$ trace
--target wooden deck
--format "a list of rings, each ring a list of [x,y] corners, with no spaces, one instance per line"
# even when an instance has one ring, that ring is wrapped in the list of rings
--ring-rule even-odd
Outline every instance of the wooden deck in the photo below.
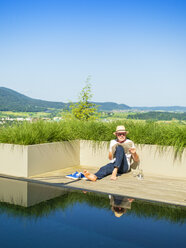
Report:
[[[119,176],[117,180],[115,181],[110,180],[110,176],[104,178],[104,179],[94,182],[83,180],[76,180],[76,181],[66,178],[65,175],[72,173],[77,170],[78,172],[83,171],[83,167],[73,167],[65,169],[56,171],[35,176],[25,180],[47,184],[59,187],[71,187],[76,189],[80,189],[86,191],[101,192],[109,194],[115,194],[120,195],[127,196],[131,198],[135,198],[153,201],[166,203],[183,206],[186,206],[186,179],[180,179],[171,177],[167,178],[160,176],[149,175],[145,174],[143,180],[139,180],[138,178],[133,176],[132,172]],[[91,168],[89,171],[94,173],[97,171]]]

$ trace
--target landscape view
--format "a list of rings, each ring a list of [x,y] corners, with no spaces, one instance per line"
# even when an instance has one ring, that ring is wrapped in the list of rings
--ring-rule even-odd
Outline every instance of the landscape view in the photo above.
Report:
[[[11,124],[15,122],[24,121],[45,120],[49,120],[58,121],[66,118],[67,113],[71,114],[71,109],[70,107],[71,103],[57,102],[44,101],[40,99],[33,99],[11,89],[3,87],[0,87],[0,120],[2,125]],[[145,120],[169,122],[178,122],[181,124],[185,124],[186,118],[186,107],[182,106],[172,106],[136,107],[132,107],[125,104],[119,104],[112,102],[94,102],[100,115],[98,119],[104,121],[110,121],[122,119]]]
[[[186,89],[186,1],[180,0],[78,0],[7,0],[0,2],[0,224],[0,247],[39,248],[59,247],[70,248],[94,247],[107,248],[185,248],[186,240]]]
[[[186,145],[186,107],[180,106],[138,107],[131,107],[124,104],[119,104],[111,102],[91,102],[91,84],[86,81],[85,86],[79,94],[79,102],[68,102],[70,103],[45,101],[38,99],[34,99],[21,94],[13,90],[3,87],[0,88],[0,100],[1,104],[0,121],[1,126],[0,139],[0,143],[9,143],[30,145],[35,144],[77,139],[101,141],[110,141],[113,137],[115,126],[124,124],[130,132],[127,136],[137,144],[151,144],[165,146],[173,146],[175,150],[175,154],[182,154]],[[89,132],[91,127],[92,133]],[[76,132],[72,132],[75,128]]]

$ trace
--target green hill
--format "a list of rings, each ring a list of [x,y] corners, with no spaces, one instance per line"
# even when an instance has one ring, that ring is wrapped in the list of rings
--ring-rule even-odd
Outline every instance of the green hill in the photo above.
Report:
[[[68,108],[69,107],[69,103],[58,102],[54,102],[41,100],[31,98],[17,92],[11,89],[3,87],[0,87],[0,111],[6,111],[27,112],[40,112],[47,111],[51,108],[58,109]],[[97,110],[102,111],[123,110],[131,108],[130,107],[124,104],[119,104],[111,102],[102,102],[104,103],[98,102],[94,102],[99,106]]]
[[[182,113],[183,112],[173,112],[155,111],[151,111],[149,112],[141,113],[137,113],[132,115],[128,115],[127,118],[127,119],[131,119],[148,120],[172,120],[177,119],[175,120],[185,121],[186,119],[186,112]]]
[[[132,107],[132,110],[137,111],[135,110],[140,111],[147,111],[145,112],[154,111],[166,111],[170,112],[168,111],[177,112],[186,112],[186,107],[184,106],[157,106],[153,107]]]
[[[46,101],[37,99],[30,98],[11,89],[3,87],[0,87],[0,111],[5,111],[26,112],[42,112],[49,111],[49,109],[61,109],[68,108],[70,103]],[[93,102],[98,106],[98,110],[101,111],[111,111],[115,110],[118,111],[122,110],[141,111],[149,112],[150,111],[161,111],[186,112],[186,107],[176,106],[171,106],[165,107],[167,106],[155,107],[130,107],[127,105],[123,104],[119,104],[112,102]]]
[[[28,97],[15,91],[4,87],[0,87],[0,111],[8,111],[27,112],[33,112],[46,111],[50,108],[55,108],[60,109],[65,107],[66,105],[65,103],[59,102],[53,102],[35,99]]]
[[[112,102],[92,102],[95,103],[97,106],[98,104],[98,110],[102,111],[106,111],[121,110],[125,110],[130,109],[130,107],[124,104],[119,104]]]

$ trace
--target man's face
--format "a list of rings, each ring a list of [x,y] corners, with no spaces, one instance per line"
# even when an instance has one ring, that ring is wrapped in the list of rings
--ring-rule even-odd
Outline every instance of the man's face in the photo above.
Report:
[[[117,133],[117,138],[119,142],[124,142],[126,139],[126,132],[120,132],[122,133]]]

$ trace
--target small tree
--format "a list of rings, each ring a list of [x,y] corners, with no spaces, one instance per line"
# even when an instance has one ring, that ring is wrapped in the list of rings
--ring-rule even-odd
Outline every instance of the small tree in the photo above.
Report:
[[[91,94],[91,90],[90,77],[88,77],[86,81],[86,85],[82,90],[79,96],[79,102],[77,103],[72,103],[70,106],[71,110],[72,108],[72,113],[74,117],[80,120],[86,121],[90,120],[94,120],[98,118],[98,109],[97,111],[98,106],[95,104],[90,102],[91,99],[93,95]]]

